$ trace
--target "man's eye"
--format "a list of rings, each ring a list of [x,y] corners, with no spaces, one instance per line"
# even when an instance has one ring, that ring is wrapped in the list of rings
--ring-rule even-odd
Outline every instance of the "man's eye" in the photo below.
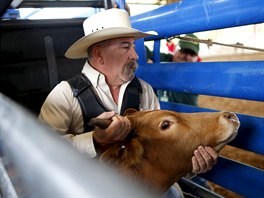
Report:
[[[127,45],[125,46],[124,46],[121,48],[128,49],[131,47]]]

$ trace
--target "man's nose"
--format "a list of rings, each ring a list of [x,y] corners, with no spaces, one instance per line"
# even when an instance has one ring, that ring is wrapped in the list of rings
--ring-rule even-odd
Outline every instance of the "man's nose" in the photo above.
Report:
[[[130,58],[134,60],[138,60],[138,58],[139,58],[137,53],[135,49],[135,48],[132,49],[132,53],[130,57]]]

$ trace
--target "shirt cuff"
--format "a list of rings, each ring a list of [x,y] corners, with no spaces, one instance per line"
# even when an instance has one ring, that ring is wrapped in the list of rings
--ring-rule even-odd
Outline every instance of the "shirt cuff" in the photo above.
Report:
[[[79,152],[88,154],[90,158],[94,158],[97,154],[94,146],[93,137],[93,132],[89,132],[82,134],[74,136],[75,135],[65,135],[64,137],[70,141],[73,145]]]

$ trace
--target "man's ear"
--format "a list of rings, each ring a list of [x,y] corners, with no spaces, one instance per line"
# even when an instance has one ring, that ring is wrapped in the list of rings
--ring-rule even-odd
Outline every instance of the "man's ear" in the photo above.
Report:
[[[127,116],[132,114],[136,112],[137,112],[137,110],[133,108],[129,108],[124,112],[124,116]]]
[[[104,61],[102,56],[101,51],[99,46],[95,46],[93,49],[93,55],[100,64],[104,64]]]

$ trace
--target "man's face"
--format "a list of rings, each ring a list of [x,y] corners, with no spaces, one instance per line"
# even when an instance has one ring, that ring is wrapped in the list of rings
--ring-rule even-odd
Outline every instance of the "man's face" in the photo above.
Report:
[[[197,62],[198,58],[197,54],[192,50],[190,49],[182,49],[177,51],[176,51],[175,55],[173,57],[172,61],[175,62]]]
[[[107,71],[106,75],[111,78],[113,79],[114,78],[117,84],[121,85],[133,79],[134,75],[135,72],[138,66],[136,60],[137,62],[138,57],[137,52],[136,54],[134,43],[135,39],[131,37],[128,37],[124,38],[120,38],[109,40],[108,45],[105,46],[102,52],[102,53],[106,67],[105,68]]]

